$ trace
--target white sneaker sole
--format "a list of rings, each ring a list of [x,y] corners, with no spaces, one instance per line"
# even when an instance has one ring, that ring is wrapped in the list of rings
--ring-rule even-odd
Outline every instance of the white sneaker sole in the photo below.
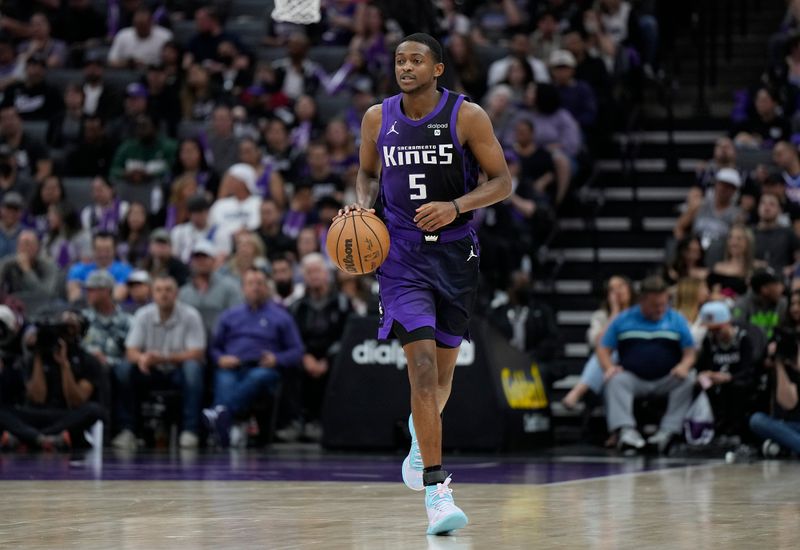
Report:
[[[427,535],[440,535],[448,533],[452,531],[466,527],[468,523],[468,517],[462,512],[456,512],[438,521],[437,523],[429,525],[427,531]]]
[[[424,489],[423,480],[423,472],[412,468],[410,462],[410,454],[404,460],[402,466],[402,477],[404,482],[407,487],[415,491],[421,491]]]

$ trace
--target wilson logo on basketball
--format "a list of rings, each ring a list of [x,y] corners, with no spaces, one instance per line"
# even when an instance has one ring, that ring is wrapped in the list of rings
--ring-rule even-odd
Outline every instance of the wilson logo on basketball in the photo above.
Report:
[[[355,263],[353,255],[353,244],[352,239],[345,239],[345,256],[342,263],[343,263],[347,272],[353,273],[357,273],[358,271],[355,267]]]

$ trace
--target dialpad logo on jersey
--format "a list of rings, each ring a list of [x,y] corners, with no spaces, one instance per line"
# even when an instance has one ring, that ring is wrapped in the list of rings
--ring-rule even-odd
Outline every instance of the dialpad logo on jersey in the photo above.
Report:
[[[442,129],[446,129],[450,126],[449,125],[448,123],[432,123],[427,125],[427,129],[431,129],[435,130],[433,132],[434,136],[439,136],[441,135],[441,131]]]
[[[439,144],[437,145],[420,145],[398,146],[383,146],[383,151],[384,165],[388,167],[395,166],[436,165],[443,165],[452,164],[453,160],[453,144]]]
[[[352,358],[355,363],[359,365],[389,365],[394,366],[399,370],[403,370],[406,366],[406,358],[404,352],[400,343],[396,340],[389,342],[380,342],[373,339],[369,339],[355,346],[352,351]],[[464,341],[461,346],[456,363],[457,366],[468,366],[473,364],[475,360],[475,348],[473,343]]]

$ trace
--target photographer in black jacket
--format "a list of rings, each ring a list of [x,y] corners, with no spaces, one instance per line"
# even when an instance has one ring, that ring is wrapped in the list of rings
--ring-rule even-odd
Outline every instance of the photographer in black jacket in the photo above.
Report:
[[[25,402],[22,406],[4,407],[0,412],[0,428],[3,432],[0,444],[7,449],[13,449],[21,443],[48,451],[70,449],[73,441],[98,420],[106,420],[106,410],[92,398],[97,397],[99,387],[103,385],[101,368],[97,360],[81,348],[80,340],[86,327],[85,319],[79,314],[71,311],[64,311],[40,318],[35,324],[36,330],[27,335],[26,342],[32,348],[32,356],[26,359],[23,366]]]

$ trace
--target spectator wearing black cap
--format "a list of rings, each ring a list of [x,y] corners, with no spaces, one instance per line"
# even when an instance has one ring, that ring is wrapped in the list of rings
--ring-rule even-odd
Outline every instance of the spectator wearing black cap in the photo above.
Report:
[[[152,19],[152,10],[141,4],[134,13],[132,26],[121,30],[116,34],[108,54],[108,65],[117,68],[139,68],[159,62],[163,45],[172,38],[172,32],[154,23]]]
[[[175,226],[171,231],[172,248],[175,256],[184,262],[189,262],[195,244],[201,241],[207,241],[212,243],[215,249],[214,258],[226,257],[230,252],[230,242],[223,232],[219,232],[217,226],[209,222],[209,215],[210,203],[204,195],[196,195],[187,200],[187,207],[189,214],[189,221]]]
[[[13,106],[24,120],[48,120],[54,117],[63,107],[61,95],[57,89],[45,82],[46,65],[47,61],[43,54],[35,54],[28,59],[25,70],[25,77],[23,81],[8,86],[5,91],[2,103],[3,107]]]
[[[147,90],[145,86],[138,82],[134,82],[127,85],[125,92],[124,109],[121,115],[115,118],[109,122],[107,130],[110,137],[113,143],[118,144],[126,140],[134,138],[136,134],[136,126],[138,117],[148,113],[148,99]]]
[[[178,124],[181,116],[181,106],[177,89],[169,85],[164,65],[159,62],[148,66],[144,83],[147,93],[147,99],[149,111],[158,122],[163,126],[170,137],[176,137]]]
[[[787,299],[783,296],[784,286],[782,277],[778,276],[771,268],[761,268],[755,270],[750,279],[750,290],[737,301],[733,309],[734,316],[737,320],[751,324],[761,329],[767,338],[771,338],[774,330],[778,325],[785,314],[787,306]]]
[[[166,229],[162,228],[157,228],[150,235],[149,253],[142,267],[150,274],[153,279],[162,276],[168,276],[173,278],[178,283],[179,287],[186,283],[189,276],[189,269],[182,261],[173,256],[170,235]]]
[[[791,272],[798,259],[798,251],[800,251],[800,239],[791,228],[780,224],[781,208],[780,200],[776,195],[764,193],[760,199],[758,209],[759,221],[754,231],[755,243],[755,258],[764,261],[773,269],[776,274],[782,274],[787,270]]]
[[[16,252],[18,238],[23,229],[21,223],[24,202],[20,194],[12,191],[5,194],[0,205],[0,258],[4,258],[13,254]]]
[[[83,71],[84,79],[83,83],[84,99],[84,114],[89,115],[99,115],[104,121],[108,121],[123,110],[119,92],[106,84],[104,80],[105,56],[101,50],[90,50],[85,53],[83,64]]]
[[[16,108],[12,105],[0,105],[0,141],[10,149],[15,174],[20,181],[28,184],[34,181],[40,181],[52,173],[53,165],[46,148],[43,143],[29,136],[24,130],[22,120]]]
[[[194,244],[190,261],[191,277],[189,281],[181,287],[179,294],[179,300],[196,308],[202,317],[207,333],[212,334],[221,313],[227,309],[242,303],[241,288],[229,277],[225,277],[215,270],[216,246],[209,241],[201,240]]]

